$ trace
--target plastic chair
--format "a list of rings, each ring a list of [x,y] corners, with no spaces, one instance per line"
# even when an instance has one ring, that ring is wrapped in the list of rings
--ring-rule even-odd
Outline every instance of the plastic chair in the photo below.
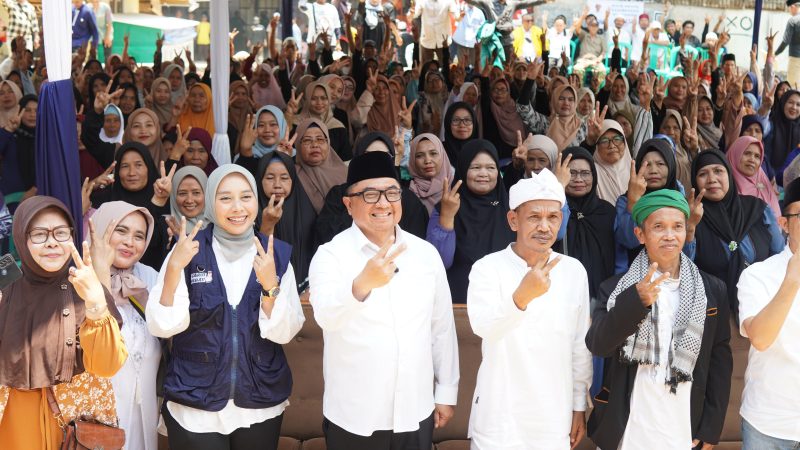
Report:
[[[676,66],[678,65],[678,57],[680,53],[680,47],[672,47],[670,55],[670,69],[674,71]],[[684,49],[688,57],[696,58],[701,54],[696,48],[689,46],[685,46]]]
[[[672,68],[670,62],[670,57],[673,46],[671,45],[664,45],[652,43],[648,43],[648,47],[650,54],[650,59],[648,63],[648,68],[655,70],[657,75],[666,78],[671,78],[672,74]],[[659,61],[662,61],[666,66],[659,67]]]

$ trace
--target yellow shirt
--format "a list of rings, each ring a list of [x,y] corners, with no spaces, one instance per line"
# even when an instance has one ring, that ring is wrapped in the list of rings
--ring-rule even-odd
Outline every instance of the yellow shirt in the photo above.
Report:
[[[517,57],[522,57],[523,53],[523,48],[525,41],[525,31],[521,26],[515,28],[512,33],[514,50]],[[541,38],[543,31],[539,26],[532,25],[530,30],[528,32],[530,38],[534,46],[537,58],[542,56],[542,45]]]
[[[210,22],[200,22],[197,26],[197,45],[210,45]]]

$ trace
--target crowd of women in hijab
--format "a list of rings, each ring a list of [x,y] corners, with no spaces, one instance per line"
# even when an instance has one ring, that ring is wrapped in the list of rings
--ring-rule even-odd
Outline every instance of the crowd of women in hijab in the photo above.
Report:
[[[451,56],[447,38],[433,49],[414,49],[412,65],[405,66],[389,15],[377,14],[357,23],[346,13],[341,39],[323,32],[307,44],[276,37],[274,20],[266,50],[257,44],[246,59],[231,59],[227,130],[215,130],[210,64],[201,74],[188,53],[167,61],[158,39],[154,65],[140,65],[124,51],[98,62],[80,48],[72,61],[82,187],[82,216],[75,217],[61,201],[37,194],[35,144],[39,87],[48,81],[42,60],[27,68],[22,55],[0,86],[0,250],[18,260],[23,276],[2,289],[0,304],[0,448],[60,449],[63,425],[84,416],[125,429],[127,449],[156,450],[159,433],[168,435],[171,448],[275,448],[293,379],[283,348],[305,323],[301,299],[314,292],[308,273],[316,250],[353,226],[348,164],[370,152],[384,152],[392,163],[401,192],[379,191],[377,202],[401,202],[400,229],[430,243],[444,266],[453,303],[466,303],[473,264],[516,240],[508,219],[510,188],[546,170],[556,177],[566,197],[553,251],[578,259],[586,271],[590,301],[594,306],[602,281],[627,272],[644,247],[632,211],[650,193],[670,189],[686,199],[689,209],[683,253],[702,271],[724,281],[733,320],[738,320],[737,281],[747,267],[783,252],[787,241],[779,226],[784,188],[800,175],[800,90],[777,76],[772,34],[745,66],[724,48],[725,36],[697,51],[681,38],[675,70],[665,72],[648,44],[660,30],[646,30],[638,59],[613,38],[606,75],[572,72],[568,54],[551,54],[557,33],[542,34],[533,59],[479,39],[471,49]],[[214,134],[228,134],[231,164],[219,164],[213,156]],[[595,359],[595,386],[601,386],[603,362]],[[373,27],[382,20],[386,25],[376,45]],[[749,346],[746,338],[732,337],[733,346]],[[74,241],[80,229],[87,242]],[[212,382],[230,376],[224,387]]]

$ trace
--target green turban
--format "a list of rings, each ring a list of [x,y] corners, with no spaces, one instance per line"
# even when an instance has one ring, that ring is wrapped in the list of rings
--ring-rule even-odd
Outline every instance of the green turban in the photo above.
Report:
[[[690,214],[689,204],[682,194],[676,190],[668,189],[661,189],[644,195],[637,201],[632,210],[632,216],[635,223],[640,226],[652,213],[659,209],[667,207],[675,208],[681,211],[688,218]]]

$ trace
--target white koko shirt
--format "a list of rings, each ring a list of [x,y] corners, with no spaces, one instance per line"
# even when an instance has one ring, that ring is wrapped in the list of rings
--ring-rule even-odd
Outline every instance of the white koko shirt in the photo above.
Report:
[[[771,346],[761,352],[750,346],[742,403],[740,415],[760,432],[771,437],[793,441],[800,441],[800,299],[798,294],[776,339]],[[784,279],[792,252],[788,244],[782,252],[769,258],[765,261],[753,264],[743,271],[738,283],[739,315],[741,322],[758,314],[776,295]],[[747,337],[745,330],[740,328],[741,335]]]
[[[354,223],[318,249],[312,260],[309,271],[311,302],[316,320],[323,330],[324,342],[323,372],[325,381],[323,413],[328,420],[351,433],[367,437],[377,430],[392,430],[397,433],[416,431],[420,422],[430,416],[436,404],[456,405],[459,376],[458,351],[451,297],[444,267],[438,253],[432,245],[396,227],[396,241],[389,253],[405,242],[407,249],[394,261],[399,270],[387,285],[373,290],[362,303],[352,295],[352,282],[379,248],[368,240]]]
[[[476,262],[471,271],[467,299],[468,312],[473,331],[482,338],[482,361],[478,374],[470,419],[469,433],[473,450],[489,450],[568,449],[573,411],[585,411],[587,407],[587,391],[592,378],[592,359],[584,341],[590,324],[590,299],[586,271],[578,260],[564,255],[550,273],[551,285],[548,292],[532,301],[524,312],[517,308],[511,296],[529,270],[528,264],[511,249],[513,244],[500,251],[488,255]]]

